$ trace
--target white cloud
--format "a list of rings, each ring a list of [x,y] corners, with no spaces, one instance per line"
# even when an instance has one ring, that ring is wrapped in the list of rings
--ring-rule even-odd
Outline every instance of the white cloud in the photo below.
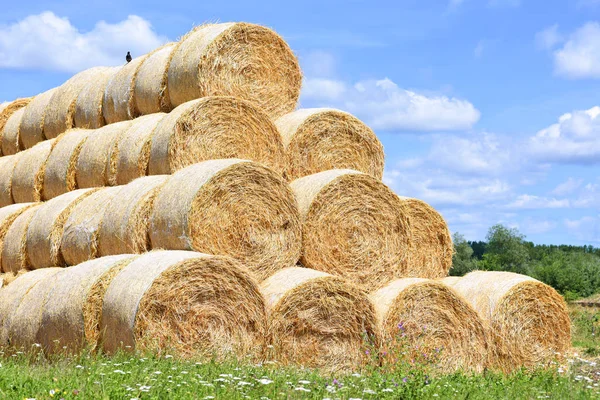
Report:
[[[580,110],[562,115],[557,123],[541,130],[534,136],[529,139],[529,152],[537,159],[548,162],[580,164],[593,164],[600,163],[600,117],[600,107],[597,106],[587,110]]]
[[[536,44],[539,48],[546,49],[551,49],[564,40],[562,35],[558,31],[558,24],[549,27],[544,30],[537,33],[535,38]]]
[[[348,85],[339,80],[306,78],[302,95],[302,103],[318,106],[333,106],[350,112],[361,118],[373,128],[394,131],[441,131],[468,130],[479,120],[480,112],[468,101],[452,97],[425,95],[401,88],[389,79],[359,81],[353,85]]]
[[[566,181],[556,186],[552,193],[553,194],[561,196],[571,194],[583,184],[583,179],[576,179],[569,177]]]
[[[556,228],[557,224],[555,221],[547,220],[540,220],[532,218],[525,218],[521,224],[520,224],[522,229],[525,234],[537,234],[546,233]]]
[[[483,54],[485,47],[485,42],[484,40],[480,40],[477,44],[474,50],[474,55],[476,58],[480,58]]]
[[[585,216],[578,219],[565,219],[564,224],[569,234],[573,235],[578,239],[587,242],[600,242],[600,215],[595,216]]]
[[[596,22],[588,22],[570,35],[562,48],[558,49],[553,53],[555,72],[559,75],[569,78],[575,79],[588,78],[600,78],[600,25]]]
[[[547,198],[534,195],[523,194],[520,195],[513,201],[507,205],[507,208],[518,209],[533,209],[556,208],[568,208],[570,205],[570,201],[566,199]]]
[[[11,25],[0,26],[0,67],[23,69],[44,69],[73,72],[100,65],[110,66],[123,64],[126,52],[131,51],[132,56],[141,55],[159,46],[167,40],[155,33],[149,21],[131,14],[126,20],[113,24],[102,21],[98,22],[91,31],[83,32],[71,24],[68,18],[62,18],[49,11],[36,15],[31,15]]]

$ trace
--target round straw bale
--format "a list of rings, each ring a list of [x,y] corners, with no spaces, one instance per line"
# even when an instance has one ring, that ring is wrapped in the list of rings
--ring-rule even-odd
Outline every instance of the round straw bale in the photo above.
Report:
[[[417,199],[404,197],[399,196],[400,200],[405,204],[410,222],[411,250],[408,258],[409,270],[412,277],[416,277],[441,278],[447,276],[449,271],[452,266],[452,257],[454,250],[451,234],[447,224],[443,217],[435,209],[425,202]]]
[[[0,113],[11,103],[9,102],[5,102],[7,101],[0,103]]]
[[[571,346],[571,325],[565,301],[554,289],[530,277],[508,272],[495,272],[473,271],[462,278],[451,286],[469,302],[489,328],[493,353],[492,360],[494,366],[506,372],[522,366],[533,367],[548,363],[558,358],[556,353],[564,354]]]
[[[153,248],[192,250],[214,254],[231,256],[241,261],[255,273],[260,281],[279,269],[295,265],[298,260],[301,249],[301,230],[296,201],[289,187],[278,174],[259,164],[245,160],[227,159],[208,161],[190,166],[172,175],[156,197],[151,218],[150,239]]]
[[[45,268],[55,266],[64,266],[65,262],[60,250],[60,246],[65,223],[74,207],[80,202],[95,191],[95,189],[81,189],[66,193],[46,202],[38,208],[29,225],[27,232],[27,241],[26,245],[27,257],[33,269]]]
[[[455,276],[448,276],[438,280],[442,282],[442,283],[448,286],[453,287],[459,280],[460,282],[461,277]]]
[[[12,114],[6,122],[2,133],[1,138],[2,155],[6,156],[9,155],[13,155],[22,150],[19,145],[20,141],[19,131],[19,127],[22,119],[23,118],[24,108],[21,108]]]
[[[99,254],[103,256],[116,254],[139,253],[149,250],[150,242],[148,235],[149,229],[149,220],[155,199],[159,191],[167,180],[168,176],[159,175],[139,178],[124,186],[119,187],[119,191],[112,201],[107,202],[105,212],[99,227],[98,240]]]
[[[275,358],[284,364],[295,363],[310,367],[325,368],[329,370],[350,370],[370,361],[365,353],[368,346],[376,343],[376,320],[375,311],[365,291],[341,278],[307,268],[291,267],[277,272],[262,283],[261,288],[270,314],[268,334],[273,344]]]
[[[136,58],[124,66],[111,78],[106,86],[104,93],[103,108],[103,115],[107,124],[133,119],[137,116],[135,108],[135,92],[134,94],[136,76],[143,61],[147,58],[147,54]]]
[[[169,174],[188,166],[205,160],[231,158],[247,159],[265,164],[277,172],[282,174],[285,163],[285,153],[281,138],[275,126],[264,112],[247,101],[231,97],[207,97],[186,103],[178,107],[161,120],[153,133],[149,169],[150,175]]]
[[[157,113],[150,115],[139,117],[132,121],[131,127],[123,134],[121,139],[114,144],[115,148],[113,151],[116,156],[112,158],[116,160],[114,169],[112,164],[109,176],[109,183],[112,185],[123,185],[128,183],[139,177],[147,175],[148,165],[150,157],[150,150],[153,132],[160,121],[167,115],[163,113]]]
[[[83,188],[108,186],[111,166],[116,163],[115,142],[117,144],[131,125],[131,121],[125,121],[108,125],[98,129],[89,135],[82,147],[78,158],[76,172],[76,178],[78,187]]]
[[[304,266],[345,277],[372,290],[381,287],[391,280],[412,275],[407,268],[407,258],[410,248],[410,228],[406,207],[392,191],[380,181],[369,175],[354,170],[329,170],[292,181],[291,186],[297,199],[303,224],[303,251],[301,262]],[[426,271],[425,276],[439,276],[439,271]]]
[[[23,270],[30,269],[30,264],[27,256],[26,247],[27,231],[30,223],[37,210],[42,205],[36,204],[23,212],[17,217],[7,230],[3,242],[1,252],[2,272],[8,273],[9,272],[17,273]]]
[[[37,336],[37,340],[47,353],[75,353],[87,346],[93,349],[96,347],[99,334],[102,299],[94,298],[102,284],[103,278],[109,278],[109,282],[115,275],[110,273],[112,269],[120,270],[136,257],[132,255],[118,255],[92,260],[73,267],[64,269],[56,278],[52,292],[48,297],[43,310],[40,327]]]
[[[123,188],[119,187],[112,187],[100,189],[83,200],[73,208],[69,216],[64,225],[60,249],[62,255],[67,265],[76,265],[85,261],[96,258],[98,253],[98,229],[108,205],[115,196]],[[127,253],[128,252],[122,252],[118,254]]]
[[[103,107],[104,93],[109,80],[119,71],[120,67],[103,69],[97,73],[94,80],[89,81],[79,94],[76,101],[74,115],[74,126],[82,128],[95,129],[102,127],[106,124],[103,114]]]
[[[4,273],[0,273],[0,288],[4,287],[15,281],[17,278],[25,273],[30,272],[25,270],[22,270],[17,273],[10,272]]]
[[[51,291],[56,290],[56,279],[62,268],[47,268],[54,272],[47,275],[31,288],[22,298],[11,317],[7,322],[7,334],[9,345],[15,349],[33,352],[37,351],[37,341],[38,331],[40,327],[43,309]],[[27,276],[27,273],[22,276]]]
[[[5,107],[4,107],[0,113],[0,137],[4,130],[5,125],[10,117],[11,117],[13,113],[26,106],[31,102],[33,98],[21,98],[11,102]]]
[[[46,109],[44,117],[44,136],[49,139],[55,138],[60,134],[69,129],[74,127],[74,118],[76,102],[78,96],[90,81],[91,82],[96,80],[112,68],[106,67],[95,67],[83,71],[75,75],[58,88],[52,97]]]
[[[486,331],[480,317],[464,299],[443,283],[428,279],[414,278],[397,279],[372,294],[371,298],[376,309],[379,332],[382,339],[383,361],[392,364],[418,358],[424,362],[431,363],[447,373],[459,370],[482,372],[487,365],[488,349]]]
[[[42,195],[45,166],[55,140],[48,140],[39,143],[30,149],[24,151],[20,154],[12,174],[12,183],[11,188],[13,199],[15,203],[32,202],[37,202],[42,200]]]
[[[12,178],[14,169],[17,162],[23,153],[19,153],[18,155],[0,157],[0,207],[4,207],[14,203],[14,200],[12,196]]]
[[[44,270],[30,271],[23,274],[16,279],[8,286],[0,291],[0,346],[5,346],[9,344],[9,330],[12,324],[11,323],[15,316],[15,312],[25,297],[38,283],[42,282],[56,274],[61,269],[57,268],[42,269]]]
[[[373,131],[357,118],[345,112],[333,109],[323,108],[310,108],[295,111],[285,115],[276,120],[276,125],[283,139],[288,158],[288,163],[285,173],[288,180],[294,180],[304,176],[332,169],[351,169],[360,171],[371,175],[378,179],[382,178],[384,166],[384,153],[382,145]]]
[[[36,144],[46,139],[43,128],[46,109],[53,95],[58,88],[53,88],[43,93],[38,95],[26,106],[19,130],[20,130],[20,137],[23,148],[31,148]]]
[[[261,26],[245,23],[225,23],[223,24],[209,24],[198,27],[183,38],[172,53],[168,71],[168,87],[171,104],[175,107],[194,99],[207,96],[218,95],[234,96],[253,102],[265,110],[270,117],[276,118],[295,109],[300,92],[302,77],[297,58],[283,39],[273,31]]]
[[[95,134],[92,130],[77,129],[73,129],[64,133],[57,137],[46,163],[43,181],[43,199],[48,200],[77,188],[76,177],[76,166],[80,151],[89,134]]]
[[[242,357],[264,346],[266,322],[265,304],[257,283],[246,268],[231,258],[184,251],[156,251],[142,255],[130,263],[112,280],[104,297],[101,325],[101,330],[105,335],[103,342],[105,352],[113,353],[120,347],[133,349],[172,350],[184,356],[199,354],[216,355],[234,354]]]
[[[1,260],[1,253],[3,246],[4,239],[6,235],[8,230],[15,220],[24,212],[29,208],[35,205],[35,203],[21,203],[19,204],[15,204],[0,208],[0,262]]]
[[[135,81],[134,96],[136,109],[138,113],[142,115],[163,112],[168,112],[172,109],[168,92],[167,81],[168,64],[171,57],[172,51],[176,48],[176,43],[169,43],[151,52],[140,66]]]

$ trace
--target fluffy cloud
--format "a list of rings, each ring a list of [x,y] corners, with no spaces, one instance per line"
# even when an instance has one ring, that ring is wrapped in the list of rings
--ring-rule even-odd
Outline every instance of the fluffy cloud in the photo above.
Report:
[[[139,16],[131,15],[125,20],[114,24],[100,21],[89,32],[83,32],[71,24],[68,18],[62,18],[51,12],[44,12],[37,15],[31,15],[11,25],[0,26],[0,67],[23,69],[44,69],[71,72],[76,72],[93,66],[102,65],[109,66],[123,64],[126,52],[131,51],[133,56],[145,53],[161,45],[167,39],[156,34],[149,22]]]
[[[566,208],[570,207],[570,201],[567,199],[561,199],[541,197],[536,195],[523,194],[518,196],[515,200],[508,204],[507,207],[513,209],[533,209],[556,208]]]
[[[591,243],[600,243],[600,214],[595,216],[587,216],[577,219],[565,219],[564,224],[568,232],[580,240]]]
[[[529,140],[529,152],[540,161],[561,163],[584,164],[588,165],[600,163],[600,117],[600,107],[596,106],[590,109],[575,111],[562,115],[556,123],[540,131]]]
[[[552,192],[553,194],[561,196],[573,193],[577,189],[583,184],[583,179],[576,179],[569,177],[566,181],[556,186],[556,187]]]
[[[600,25],[596,22],[589,22],[579,28],[568,36],[562,47],[553,52],[554,64],[555,72],[559,75],[569,78],[575,79],[588,78],[600,78]],[[540,40],[545,40],[548,48],[553,46],[561,41],[560,35],[556,29],[552,33],[552,27],[544,33],[541,33]]]
[[[374,129],[393,131],[419,131],[423,132],[465,130],[471,129],[480,117],[480,112],[468,101],[452,97],[442,96],[429,96],[401,88],[390,79],[360,81],[352,85],[347,84],[342,81],[331,79],[309,78],[305,80],[302,96],[302,103],[318,106],[333,106],[350,112],[360,117]]]

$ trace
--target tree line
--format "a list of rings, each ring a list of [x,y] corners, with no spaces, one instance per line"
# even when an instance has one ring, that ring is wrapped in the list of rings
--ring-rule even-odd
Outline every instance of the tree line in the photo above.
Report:
[[[588,245],[581,246],[565,245],[538,245],[528,241],[517,229],[498,224],[491,227],[488,232],[485,241],[468,241],[459,233],[453,234],[454,248],[453,265],[449,275],[461,276],[473,270],[508,271],[528,275],[553,287],[569,300],[590,296],[600,291],[600,248]]]

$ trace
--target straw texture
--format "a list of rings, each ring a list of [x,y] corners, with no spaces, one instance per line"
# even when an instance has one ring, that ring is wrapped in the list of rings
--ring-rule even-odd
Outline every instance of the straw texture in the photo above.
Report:
[[[103,256],[116,254],[139,253],[149,250],[150,244],[148,235],[149,229],[149,220],[157,193],[167,180],[168,176],[152,176],[139,178],[121,188],[112,201],[108,201],[105,205],[105,211],[98,231],[98,242],[99,254]]]
[[[12,174],[12,187],[11,185],[12,196],[15,203],[36,202],[42,200],[42,195],[45,166],[55,140],[47,140],[38,144],[19,155]]]
[[[312,175],[293,181],[291,185],[297,199],[303,224],[303,250],[301,262],[304,266],[347,278],[351,281],[363,285],[369,290],[374,290],[394,279],[410,276],[411,271],[407,270],[407,256],[410,249],[410,227],[406,209],[397,196],[386,186],[378,180],[369,175],[351,170],[331,170]],[[425,271],[424,276],[439,276],[438,271]]]
[[[60,251],[66,264],[69,265],[76,265],[88,260],[95,259],[98,255],[98,231],[108,205],[115,196],[119,193],[122,188],[118,187],[112,188],[102,188],[84,199],[74,207],[64,225],[60,247]]]
[[[78,158],[76,170],[76,178],[78,187],[82,188],[101,187],[109,185],[109,178],[112,164],[116,162],[115,145],[120,140],[131,125],[130,120],[118,123],[110,124],[97,130],[90,134],[82,147]]]
[[[55,277],[54,286],[44,306],[42,314],[40,328],[37,335],[37,341],[47,353],[77,353],[85,347],[95,348],[99,336],[100,312],[87,313],[88,300],[93,301],[90,297],[94,287],[102,278],[114,268],[122,268],[135,258],[131,255],[119,255],[92,260],[62,271]]]
[[[539,365],[547,365],[556,358],[561,358],[556,353],[564,354],[571,346],[571,325],[565,301],[554,289],[530,277],[508,272],[493,272],[475,271],[468,274],[452,285],[452,288],[462,295],[478,313],[490,331],[492,352],[492,366],[506,372],[522,366],[535,367]]]
[[[36,96],[24,109],[24,113],[19,130],[20,130],[20,136],[23,147],[27,149],[46,139],[43,131],[44,125],[44,121],[46,109],[53,95],[58,88],[53,88],[45,92]]]
[[[96,133],[90,130],[74,129],[66,132],[57,137],[46,162],[43,180],[43,199],[48,200],[77,188],[76,177],[76,166],[81,149],[90,134]]]
[[[206,160],[230,158],[242,158],[262,163],[281,174],[285,164],[285,154],[281,138],[275,126],[264,112],[248,102],[231,97],[208,97],[188,102],[178,107],[162,119],[153,133],[149,170],[150,175],[169,174],[193,164]]]
[[[104,297],[101,328],[105,335],[103,342],[105,352],[113,353],[119,348],[144,350],[173,351],[183,356],[204,355],[217,356],[231,354],[243,356],[253,353],[264,345],[266,318],[265,305],[257,283],[242,265],[230,258],[183,251],[156,251],[140,256],[128,265],[112,280]]]
[[[116,162],[109,175],[109,180],[112,185],[123,185],[147,174],[152,137],[154,130],[166,114],[162,113],[158,113],[140,117],[133,120],[129,129],[123,134],[121,139],[114,144],[113,154],[116,154],[114,158]]]
[[[11,102],[4,107],[0,113],[0,143],[2,138],[1,137],[3,134],[5,125],[11,116],[17,111],[26,106],[31,102],[32,98],[21,98]]]
[[[22,203],[20,204],[15,204],[0,208],[0,267],[1,265],[1,256],[3,245],[4,240],[8,231],[8,230],[15,220],[24,212],[28,209],[35,205],[35,203]]]
[[[30,269],[29,261],[27,257],[26,248],[27,230],[32,219],[40,205],[36,204],[23,212],[17,217],[7,230],[3,241],[1,261],[2,263],[2,272],[7,273],[9,272],[16,273],[26,269]]]
[[[16,164],[21,154],[16,155],[0,157],[0,208],[15,203],[12,195],[12,182],[13,172]]]
[[[261,283],[261,291],[265,298],[269,312],[269,335],[272,341],[275,360],[285,364],[294,363],[309,367],[317,367],[335,371],[354,369],[369,361],[365,353],[369,346],[375,343],[376,326],[375,311],[366,293],[362,289],[347,282],[341,278],[307,268],[291,267],[279,271]]]
[[[167,112],[172,111],[167,84],[167,72],[168,64],[171,58],[171,53],[176,48],[176,43],[169,43],[165,45],[149,54],[147,58],[142,62],[135,80],[135,91],[134,95],[136,108],[137,112],[142,115],[163,112]]]
[[[64,225],[74,207],[85,198],[95,191],[91,189],[80,189],[62,195],[46,202],[41,206],[37,210],[31,221],[27,230],[27,241],[26,245],[27,257],[33,269],[45,268],[55,266],[64,266],[65,262],[60,251],[60,246],[63,233]]]
[[[95,78],[86,84],[79,94],[75,103],[74,122],[75,127],[91,129],[100,128],[106,124],[103,113],[104,92],[108,83],[119,70],[120,66],[115,68],[108,68],[100,71],[96,74]]]
[[[21,150],[19,143],[20,143],[19,128],[22,118],[23,118],[24,108],[20,108],[20,109],[14,112],[6,122],[1,136],[2,138],[1,146],[2,150],[2,155],[6,156],[15,154]]]
[[[288,162],[285,174],[286,178],[291,181],[301,177],[332,169],[353,169],[369,174],[378,179],[382,178],[384,166],[384,153],[382,145],[373,131],[367,126],[355,117],[345,112],[333,109],[323,108],[299,109],[277,119],[276,125],[283,139],[288,158]]]
[[[295,265],[299,258],[301,246],[301,229],[296,202],[290,189],[280,176],[259,164],[244,160],[229,159],[208,161],[190,166],[177,172],[170,178],[157,195],[151,218],[150,237],[153,248],[192,250],[214,254],[232,256],[251,269],[259,279],[263,279],[279,269]]]
[[[121,68],[109,81],[104,91],[103,112],[104,120],[109,124],[132,119],[136,117],[134,92],[136,77],[141,64],[148,55],[144,55],[134,59]]]
[[[244,23],[225,23],[223,24],[209,24],[198,27],[183,38],[173,52],[168,69],[168,87],[171,104],[175,107],[193,99],[215,95],[223,95],[232,96],[248,100],[265,110],[270,117],[276,118],[294,109],[299,96],[302,77],[297,58],[283,39],[270,29],[256,25]]]
[[[75,75],[58,88],[54,93],[46,108],[44,116],[44,134],[47,139],[55,138],[65,131],[74,127],[74,117],[77,97],[88,84],[98,79],[110,69],[109,67],[95,67],[81,72]]]
[[[481,320],[477,314],[465,300],[443,283],[421,278],[406,278],[393,281],[370,296],[376,308],[379,331],[382,343],[383,362],[392,364],[424,358],[444,372],[453,372],[457,370],[481,372],[487,367],[488,355],[487,333]]]

